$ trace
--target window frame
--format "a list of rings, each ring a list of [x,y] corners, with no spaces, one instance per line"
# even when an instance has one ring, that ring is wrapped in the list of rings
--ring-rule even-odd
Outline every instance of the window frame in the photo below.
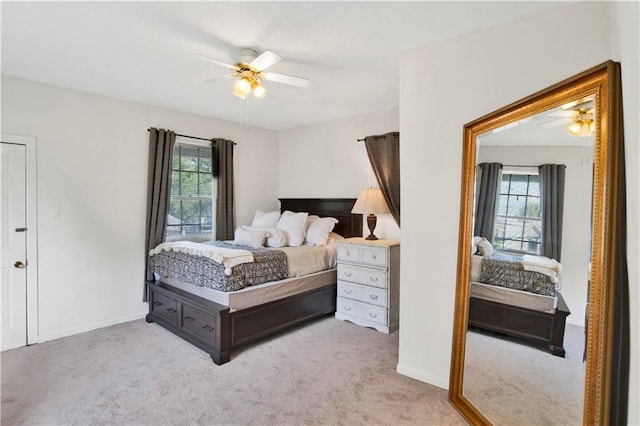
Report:
[[[213,146],[207,143],[179,142],[176,141],[172,155],[171,172],[168,201],[169,205],[167,211],[167,222],[165,228],[165,241],[172,241],[186,240],[197,241],[202,241],[215,239],[215,205],[217,198],[217,180],[212,171],[204,172],[200,170],[200,163],[201,159],[200,152],[201,149],[209,149],[211,153],[210,161],[213,169]],[[182,201],[211,201],[211,228],[210,232],[202,233],[202,208],[199,203],[198,223],[184,223],[184,219],[180,218],[180,224],[170,224],[169,218],[171,211],[171,204],[175,201],[180,201],[182,210]],[[173,176],[177,171],[179,180],[178,185],[182,185],[181,173],[197,173],[197,186],[199,191],[200,185],[200,175],[207,174],[211,177],[211,195],[173,195]],[[182,169],[182,148],[198,149],[198,165],[196,170],[188,170]],[[184,228],[198,226],[201,231],[197,234],[185,234]],[[177,235],[170,235],[169,230],[173,228],[178,228],[181,232]],[[176,151],[180,152],[177,162],[178,168],[174,168]],[[182,193],[182,189],[178,192]]]
[[[491,242],[494,249],[500,252],[511,253],[521,255],[527,254],[541,256],[541,251],[542,237],[536,243],[537,251],[504,247],[506,242],[512,241],[519,242],[522,248],[532,241],[525,238],[525,227],[528,222],[537,222],[542,233],[542,210],[541,212],[542,198],[538,168],[531,166],[504,166],[500,178],[498,192],[496,199],[496,209],[494,225],[494,229]],[[509,181],[509,188],[507,193],[502,193],[502,183],[504,175],[516,175],[527,176],[527,189],[526,194],[511,194],[511,177]],[[516,220],[522,222],[522,231],[520,234],[520,239],[510,238],[506,238],[506,228],[502,238],[498,238],[498,228],[499,224],[504,224],[505,228],[509,220]],[[525,202],[522,216],[518,216],[508,215],[509,197],[525,197]],[[537,217],[526,216],[528,209],[529,199],[537,198],[540,209],[539,216]],[[530,195],[529,191],[531,175],[537,177],[538,181],[538,196]],[[507,196],[507,203],[505,214],[501,215],[499,212],[500,203],[503,196]]]

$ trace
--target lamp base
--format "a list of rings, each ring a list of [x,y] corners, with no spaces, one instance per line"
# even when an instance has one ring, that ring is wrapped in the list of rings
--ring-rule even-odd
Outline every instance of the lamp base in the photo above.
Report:
[[[378,237],[375,236],[373,232],[375,229],[377,223],[377,219],[376,215],[370,213],[367,217],[367,225],[369,229],[370,233],[370,235],[366,237],[366,240],[378,240]]]

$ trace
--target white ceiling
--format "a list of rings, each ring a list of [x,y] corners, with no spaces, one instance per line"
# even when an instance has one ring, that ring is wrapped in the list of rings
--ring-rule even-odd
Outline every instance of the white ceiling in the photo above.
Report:
[[[496,25],[568,4],[557,2],[181,2],[2,2],[2,73],[42,82],[103,95],[231,121],[242,120],[243,102],[231,94],[233,79],[200,86],[196,82],[225,73],[225,69],[200,59],[192,54],[199,53],[235,64],[240,48],[249,47],[258,51],[271,50],[285,58],[268,71],[311,78],[311,87],[303,89],[266,82],[267,94],[260,101],[248,100],[248,120],[250,125],[276,130],[301,126],[391,108],[398,106],[398,59],[401,52],[483,28]]]

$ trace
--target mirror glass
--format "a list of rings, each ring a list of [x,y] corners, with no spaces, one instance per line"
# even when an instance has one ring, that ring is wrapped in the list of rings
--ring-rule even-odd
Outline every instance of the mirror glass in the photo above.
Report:
[[[531,424],[562,425],[582,423],[584,390],[585,325],[589,283],[595,116],[594,99],[593,94],[538,113],[478,135],[476,139],[476,173],[474,197],[474,236],[481,248],[471,257],[469,318],[465,353],[463,395],[495,425]],[[502,303],[548,314],[560,308],[569,313],[564,320],[564,336],[552,344],[540,341],[536,335],[548,333],[546,319],[537,324],[535,317],[501,310]],[[553,214],[558,235],[547,235],[546,240],[555,239],[553,248],[542,244],[543,221]],[[493,210],[492,226],[479,226],[478,222],[487,223],[488,210]],[[487,194],[486,184],[497,188],[494,194]],[[548,202],[543,211],[542,197]],[[490,174],[491,164],[498,172]],[[530,327],[517,321],[534,323]]]

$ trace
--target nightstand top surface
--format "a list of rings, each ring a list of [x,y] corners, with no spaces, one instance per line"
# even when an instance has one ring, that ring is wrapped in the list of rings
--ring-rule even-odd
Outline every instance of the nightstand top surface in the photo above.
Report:
[[[397,240],[382,239],[374,240],[367,240],[362,237],[354,237],[348,238],[339,241],[339,243],[344,244],[357,244],[374,246],[389,247],[399,245],[401,241]]]

